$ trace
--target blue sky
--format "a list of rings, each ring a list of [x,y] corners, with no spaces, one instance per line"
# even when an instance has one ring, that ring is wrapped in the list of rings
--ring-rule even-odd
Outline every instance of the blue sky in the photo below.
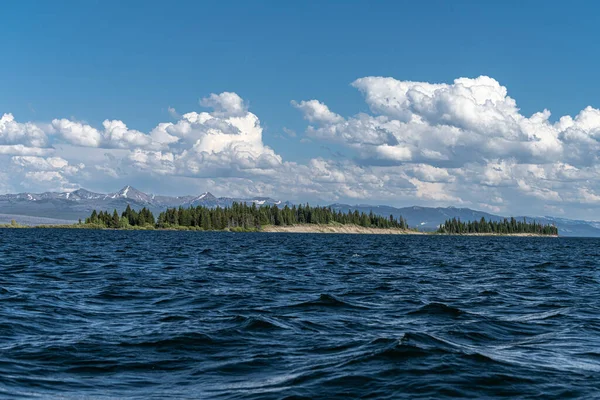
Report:
[[[18,167],[21,174],[11,172],[0,191],[84,186],[99,190],[116,190],[120,184],[135,178],[143,189],[158,192],[182,192],[181,186],[165,176],[175,176],[186,182],[184,189],[227,192],[237,185],[247,185],[243,191],[324,201],[449,204],[460,200],[465,205],[500,212],[526,211],[530,207],[525,187],[541,190],[536,207],[547,206],[544,189],[559,193],[565,188],[514,178],[515,191],[498,194],[504,201],[497,204],[458,194],[472,190],[455,182],[450,198],[405,195],[415,183],[398,184],[398,190],[371,196],[357,194],[347,178],[345,189],[329,187],[281,190],[268,185],[274,178],[268,173],[229,171],[223,165],[194,168],[168,174],[121,165],[106,177],[88,171],[100,162],[98,154],[74,157],[91,149],[78,151],[58,127],[43,127],[56,119],[67,119],[101,130],[104,119],[124,121],[128,128],[148,134],[161,122],[178,122],[172,108],[179,114],[208,111],[199,105],[199,99],[224,92],[236,92],[252,114],[258,116],[262,130],[261,145],[270,148],[282,163],[296,163],[310,169],[311,159],[346,164],[341,169],[363,168],[360,174],[380,176],[386,172],[370,168],[383,164],[406,165],[407,159],[372,162],[354,138],[349,141],[319,133],[306,132],[309,127],[323,122],[308,119],[309,109],[292,106],[290,102],[316,99],[345,120],[362,113],[377,117],[373,104],[365,101],[365,93],[350,84],[362,77],[389,77],[402,81],[452,84],[455,78],[489,76],[506,89],[524,118],[548,108],[552,113],[548,123],[556,123],[562,115],[576,116],[588,106],[599,107],[596,42],[599,32],[595,19],[599,8],[595,2],[562,3],[529,1],[481,2],[470,1],[376,2],[355,1],[307,2],[63,1],[59,2],[15,1],[4,4],[0,36],[0,114],[10,113],[18,124],[35,123],[51,137],[43,144],[56,150],[36,157],[56,157],[85,167],[68,177],[48,166],[56,179],[42,182],[26,178],[32,164],[39,166],[43,161],[13,159],[34,154],[6,154],[6,169]],[[539,160],[539,155],[527,160],[519,152],[484,154],[477,165],[511,162],[521,165],[542,165],[560,161],[580,169],[594,167],[594,160]],[[591,199],[582,209],[580,198],[555,199],[544,213],[584,214],[597,206]],[[104,141],[88,147],[102,148],[102,156],[127,146]],[[594,182],[572,188],[574,193],[588,193],[594,200],[596,186]],[[445,168],[442,164],[412,157],[410,163]],[[575,181],[595,181],[592,170]],[[460,160],[451,160],[451,168],[462,167]],[[302,173],[288,166],[287,174]],[[454,128],[467,129],[454,121]],[[114,157],[129,157],[116,151]],[[294,138],[283,131],[297,132]],[[428,183],[449,184],[429,179]],[[395,177],[379,183],[384,186]],[[504,182],[498,191],[505,192]]]

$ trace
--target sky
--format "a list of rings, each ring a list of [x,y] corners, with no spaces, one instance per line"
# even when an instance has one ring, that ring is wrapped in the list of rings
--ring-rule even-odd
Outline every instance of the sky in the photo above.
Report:
[[[46,2],[22,0],[4,2],[0,27],[0,193],[62,191],[81,188],[110,193],[126,185],[161,195],[197,194],[208,191],[218,196],[268,196],[283,200],[334,203],[467,207],[505,215],[547,215],[597,220],[600,209],[600,109],[597,40],[600,30],[596,20],[600,7],[596,2],[509,1],[499,2],[455,1],[284,1],[126,1],[66,1]]]

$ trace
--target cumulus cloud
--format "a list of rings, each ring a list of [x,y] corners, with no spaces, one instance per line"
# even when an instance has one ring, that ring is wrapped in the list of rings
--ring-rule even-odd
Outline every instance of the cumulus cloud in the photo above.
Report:
[[[129,154],[128,159],[132,165],[139,169],[163,175],[175,172],[174,159],[174,155],[168,152],[154,151],[145,151],[140,149],[136,149]]]
[[[434,84],[423,82],[400,81],[392,78],[368,77],[356,80],[352,85],[363,93],[366,101],[373,114],[361,114],[348,118],[343,118],[329,110],[326,105],[315,100],[295,104],[311,124],[307,131],[310,136],[339,142],[355,149],[361,158],[368,160],[383,160],[389,162],[426,162],[431,164],[460,166],[470,162],[482,162],[494,158],[514,158],[522,162],[544,163],[550,160],[559,159],[574,165],[590,165],[598,161],[597,153],[600,149],[600,111],[589,107],[583,110],[574,118],[567,116],[561,118],[555,123],[550,122],[550,112],[545,110],[528,117],[521,114],[514,99],[508,96],[507,89],[492,78],[483,76],[474,79],[464,78],[457,79],[451,84]]]
[[[89,147],[100,147],[103,138],[99,131],[89,125],[64,119],[56,119],[52,121],[52,126],[58,133],[59,136],[69,143],[80,146]]]
[[[412,164],[405,168],[407,175],[411,175],[421,181],[426,182],[451,182],[455,180],[455,177],[449,173],[447,169],[442,168],[438,168],[427,164]]]
[[[343,118],[339,115],[330,111],[330,110],[326,105],[322,103],[317,100],[311,100],[307,101],[303,101],[299,102],[293,101],[291,103],[294,107],[302,111],[305,117],[308,121],[312,123],[327,124],[333,124],[342,122]]]
[[[168,149],[162,152],[147,150],[139,148],[132,152],[129,157],[131,164],[138,168],[159,173],[169,173],[190,176],[206,177],[260,175],[268,174],[282,165],[283,159],[269,147],[264,145],[262,137],[263,130],[257,116],[245,110],[244,101],[234,93],[224,93],[203,99],[203,105],[214,107],[214,112],[192,112],[184,114],[176,123],[161,123],[150,133],[154,140],[168,145]]]
[[[17,122],[12,114],[8,113],[9,114],[3,114],[0,120],[0,145],[20,145],[25,147],[40,148],[46,147],[48,143],[48,138],[42,129],[35,124],[30,122],[24,123]]]
[[[78,187],[77,183],[70,180],[76,178],[85,167],[84,163],[73,164],[63,158],[59,157],[18,156],[13,156],[11,160],[14,167],[13,171],[22,177],[24,185],[29,187],[33,185],[43,188],[47,188],[52,190],[61,189],[70,189]]]
[[[262,126],[257,116],[248,111],[247,103],[235,93],[225,92],[214,94],[200,100],[202,106],[213,109],[209,112],[191,112],[181,115],[169,108],[170,115],[179,119],[175,122],[163,122],[147,133],[128,128],[122,120],[105,120],[100,129],[79,121],[64,119],[54,119],[44,130],[33,124],[17,124],[9,113],[3,117],[1,133],[7,138],[4,142],[5,146],[0,148],[0,153],[24,155],[44,155],[42,151],[32,150],[48,143],[48,137],[52,137],[54,143],[62,143],[82,147],[110,149],[125,149],[129,151],[127,157],[118,159],[122,164],[135,169],[161,175],[168,174],[188,176],[235,176],[239,175],[268,174],[283,164],[282,158],[262,142]],[[114,165],[95,165],[95,170],[115,173]],[[23,148],[25,142],[37,147]],[[12,143],[20,141],[18,145]]]
[[[245,115],[248,111],[248,107],[240,96],[232,92],[224,92],[219,94],[212,94],[208,97],[204,98],[200,100],[200,105],[214,109],[213,114],[218,117],[240,117]]]
[[[62,173],[69,175],[73,175],[86,166],[82,163],[75,165],[70,165],[68,161],[60,157],[48,157],[46,158],[34,156],[14,156],[12,159],[13,163],[29,170],[44,171],[59,171]]]
[[[56,119],[52,121],[52,126],[55,130],[58,136],[68,143],[80,146],[89,147],[122,148],[128,148],[135,147],[146,148],[159,147],[159,143],[154,143],[151,136],[138,131],[129,129],[122,121],[116,120],[105,120],[103,123],[103,130],[99,130],[87,124],[66,119]]]
[[[281,156],[263,143],[263,129],[257,116],[248,111],[247,103],[235,93],[226,92],[218,94],[212,94],[200,101],[201,105],[213,109],[206,112],[191,112],[180,115],[170,108],[170,115],[179,119],[175,122],[160,122],[149,134],[129,128],[122,120],[105,120],[100,128],[79,121],[68,119],[55,119],[49,124],[17,123],[11,114],[4,114],[0,124],[0,154],[13,155],[12,166],[32,172],[28,177],[40,181],[57,179],[58,174],[65,177],[74,166],[70,165],[60,169],[56,163],[67,159],[41,157],[57,151],[50,146],[58,147],[58,154],[63,154],[71,160],[84,153],[93,158],[94,164],[89,173],[102,173],[113,178],[128,173],[144,173],[157,176],[168,175],[195,177],[229,178],[238,177],[272,176],[284,163]],[[84,149],[103,149],[104,155],[94,153]]]
[[[179,138],[167,132],[167,130],[175,124],[169,122],[167,123],[160,123],[150,132],[150,136],[153,141],[160,144],[165,145],[169,145],[178,142]],[[178,117],[181,119],[181,116]]]
[[[418,199],[446,204],[462,203],[498,212],[517,206],[533,207],[536,201],[543,202],[547,209],[563,209],[556,204],[598,204],[594,188],[599,187],[600,110],[588,106],[573,117],[565,115],[552,123],[550,111],[546,110],[527,116],[522,114],[515,100],[508,95],[508,89],[492,78],[482,76],[477,78],[460,78],[451,83],[412,82],[382,77],[367,77],[358,79],[351,84],[362,93],[371,113],[361,113],[345,118],[334,112],[325,104],[316,100],[292,102],[310,124],[306,130],[308,137],[342,144],[350,150],[364,170],[369,170],[379,177],[388,177],[384,185],[399,194],[409,193]],[[407,181],[413,186],[407,190],[404,186]],[[394,188],[396,177],[400,183]]]

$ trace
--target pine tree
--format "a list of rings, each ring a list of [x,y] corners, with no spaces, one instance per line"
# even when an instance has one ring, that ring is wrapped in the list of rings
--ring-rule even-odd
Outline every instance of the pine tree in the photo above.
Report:
[[[395,219],[392,214],[388,218],[374,214],[371,210],[368,214],[354,210],[348,210],[345,214],[341,210],[336,211],[328,207],[312,207],[308,204],[290,207],[286,205],[281,209],[276,205],[264,205],[258,206],[254,203],[235,203],[230,207],[224,207],[208,208],[203,206],[170,208],[160,213],[157,220],[150,210],[145,207],[138,211],[134,210],[128,205],[119,218],[115,209],[111,216],[108,212],[92,210],[91,216],[85,219],[86,223],[94,223],[103,227],[116,228],[126,228],[130,226],[155,226],[160,228],[177,227],[197,227],[206,230],[216,230],[231,229],[260,230],[262,226],[271,224],[281,226],[300,224],[327,224],[332,223],[360,225],[364,227],[408,229],[408,225],[402,215]],[[460,232],[475,230],[480,230],[478,222],[474,228],[454,219],[451,223]]]
[[[120,224],[120,219],[116,209],[114,209],[114,210],[110,227],[115,228],[119,228]]]

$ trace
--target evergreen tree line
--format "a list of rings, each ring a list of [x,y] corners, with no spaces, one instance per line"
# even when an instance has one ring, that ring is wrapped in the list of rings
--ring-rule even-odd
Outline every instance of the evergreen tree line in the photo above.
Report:
[[[112,228],[116,229],[121,228],[125,228],[129,226],[155,226],[156,222],[153,213],[148,209],[144,207],[138,213],[128,205],[125,211],[119,217],[116,208],[111,215],[106,211],[99,211],[93,210],[90,216],[84,220],[86,224],[92,224],[107,228]]]
[[[190,227],[206,230],[260,230],[262,226],[269,225],[283,226],[301,224],[328,224],[333,223],[358,225],[363,227],[408,229],[408,224],[403,217],[395,218],[392,214],[388,218],[376,215],[372,211],[368,214],[356,211],[349,211],[345,213],[326,207],[303,205],[285,206],[281,209],[276,205],[261,205],[241,203],[235,203],[230,207],[222,207],[210,208],[202,206],[183,208],[170,208],[160,213],[156,221],[150,211],[145,208],[137,212],[128,206],[120,218],[115,210],[112,215],[106,212],[93,211],[90,217],[86,218],[85,223],[97,224],[109,228],[123,228],[129,226],[146,226],[150,225],[160,228]]]
[[[522,233],[527,233],[543,235],[558,235],[558,229],[555,225],[542,224],[535,221],[529,223],[524,217],[523,221],[518,221],[512,217],[509,219],[506,218],[501,221],[488,221],[483,217],[478,221],[473,221],[463,222],[459,219],[454,218],[446,220],[438,229],[438,233],[454,234],[477,233],[509,234]]]

